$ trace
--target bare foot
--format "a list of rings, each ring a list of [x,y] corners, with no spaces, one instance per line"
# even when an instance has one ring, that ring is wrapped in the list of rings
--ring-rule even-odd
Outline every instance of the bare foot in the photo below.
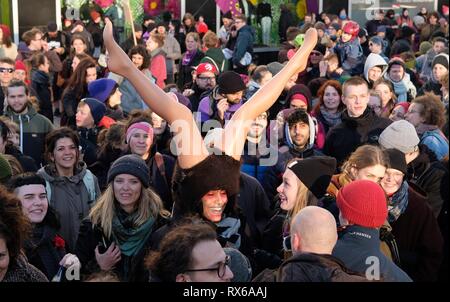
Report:
[[[315,47],[317,43],[318,39],[317,29],[313,28],[309,28],[311,29],[308,29],[306,33],[305,32],[304,42],[301,47],[295,54],[291,59],[289,62],[293,62],[297,69],[297,73],[299,73],[306,69],[308,61],[309,56],[311,52]]]
[[[129,58],[122,49],[115,41],[113,37],[113,27],[111,21],[108,19],[105,20],[105,25],[103,33],[103,38],[105,46],[108,52],[108,58],[107,63],[109,70],[122,76],[126,77],[127,71],[134,67],[134,66]]]

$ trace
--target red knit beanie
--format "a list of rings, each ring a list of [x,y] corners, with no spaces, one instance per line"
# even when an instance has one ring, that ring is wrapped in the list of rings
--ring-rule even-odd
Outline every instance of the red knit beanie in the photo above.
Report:
[[[386,197],[384,192],[380,185],[374,182],[366,180],[358,180],[350,183],[339,190],[336,201],[342,216],[350,222],[357,225],[370,228],[379,228],[384,222],[387,216],[387,206]]]
[[[3,37],[6,38],[11,36],[11,34],[10,30],[8,26],[4,24],[0,24],[0,29],[1,29],[3,33]]]

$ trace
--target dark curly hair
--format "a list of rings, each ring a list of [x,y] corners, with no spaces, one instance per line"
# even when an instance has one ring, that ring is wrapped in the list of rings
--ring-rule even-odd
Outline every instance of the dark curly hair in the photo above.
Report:
[[[48,133],[45,140],[45,155],[47,160],[51,162],[51,157],[50,157],[54,150],[56,146],[56,144],[59,139],[66,138],[70,138],[73,142],[74,143],[76,148],[77,148],[77,162],[78,160],[80,155],[79,148],[80,144],[80,140],[78,134],[73,130],[67,127],[61,127]]]
[[[137,45],[133,47],[132,47],[129,52],[128,55],[131,60],[132,58],[132,56],[136,54],[138,54],[142,56],[143,58],[143,63],[140,68],[140,70],[143,70],[149,67],[150,65],[150,60],[151,60],[150,56],[145,47],[146,46],[141,45]]]
[[[183,273],[191,267],[192,263],[192,250],[199,242],[216,240],[217,235],[215,230],[210,224],[192,216],[181,221],[172,227],[161,242],[157,251],[150,252],[145,261],[146,267],[150,270],[152,275],[156,276],[164,282],[175,282],[178,274]]]
[[[10,259],[10,266],[15,263],[17,258],[20,254],[24,242],[27,238],[31,229],[31,225],[27,217],[23,213],[20,204],[20,200],[13,194],[7,191],[5,187],[0,185],[0,236],[6,243]]]

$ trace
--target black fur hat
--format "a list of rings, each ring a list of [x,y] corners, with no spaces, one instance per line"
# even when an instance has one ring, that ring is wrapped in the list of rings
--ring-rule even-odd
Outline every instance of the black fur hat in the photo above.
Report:
[[[202,208],[201,199],[208,191],[221,189],[227,191],[228,201],[224,212],[228,215],[234,212],[235,202],[235,198],[239,192],[240,162],[227,155],[216,155],[212,154],[202,161],[193,167],[188,169],[182,169],[176,164],[172,182],[172,191],[174,203],[174,207],[173,214],[174,218],[185,216],[189,214],[202,214]]]

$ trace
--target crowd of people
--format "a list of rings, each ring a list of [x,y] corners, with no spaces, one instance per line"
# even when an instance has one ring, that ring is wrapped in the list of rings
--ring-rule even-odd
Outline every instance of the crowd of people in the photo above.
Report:
[[[216,33],[210,30],[201,16],[198,21],[190,14],[162,23],[147,15],[125,42],[119,44],[111,20],[92,7],[89,20],[65,21],[61,31],[53,21],[44,29],[34,28],[22,34],[20,45],[13,44],[9,27],[0,24],[0,281],[81,281],[170,282],[208,281],[259,282],[414,282],[448,280],[448,180],[449,138],[448,121],[449,91],[448,16],[423,9],[414,17],[404,8],[400,12],[376,10],[375,17],[363,27],[343,14],[307,14],[300,24],[294,24],[289,11],[282,7],[284,18],[279,27],[281,43],[277,61],[258,66],[253,51],[255,32],[244,15],[223,14],[221,29]]]

